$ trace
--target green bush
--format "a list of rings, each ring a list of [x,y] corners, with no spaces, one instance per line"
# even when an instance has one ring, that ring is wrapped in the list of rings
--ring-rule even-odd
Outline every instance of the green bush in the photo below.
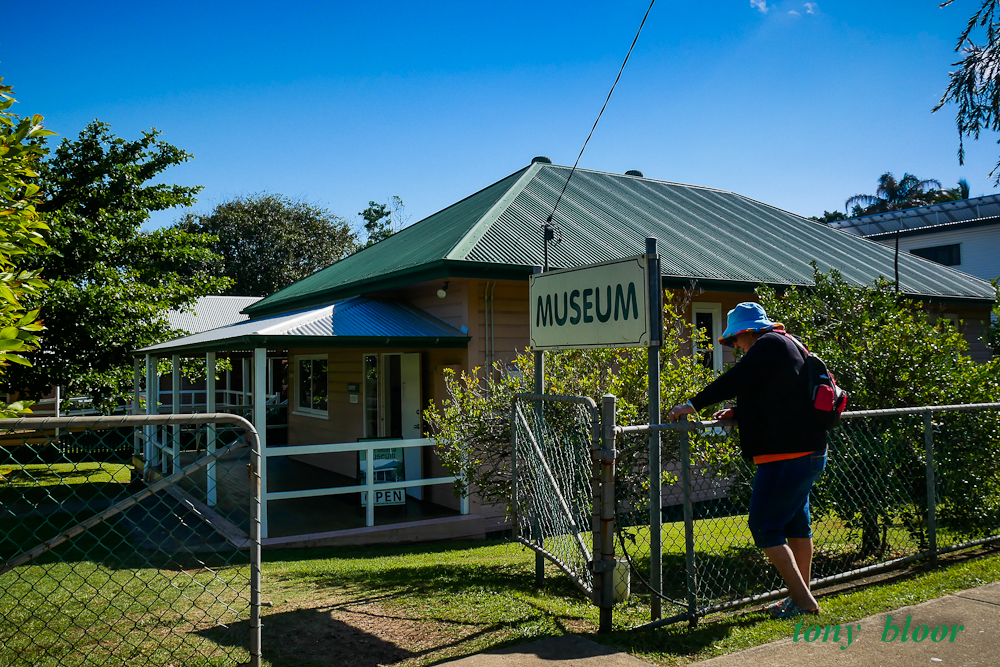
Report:
[[[478,368],[470,374],[446,373],[446,385],[449,397],[439,406],[432,403],[424,415],[434,432],[442,462],[449,471],[466,481],[456,485],[456,493],[462,493],[470,483],[486,503],[508,504],[511,498],[510,475],[510,410],[514,394],[533,391],[533,357],[527,350],[507,366],[499,363],[485,378]],[[619,424],[648,423],[647,354],[644,348],[573,350],[545,353],[545,393],[591,397],[599,404],[603,395],[609,393],[617,396],[617,420]],[[687,398],[710,381],[715,374],[693,357],[682,353],[695,331],[682,318],[681,296],[668,292],[664,320],[664,344],[661,349],[661,406],[664,411]],[[623,472],[633,467],[627,463],[642,456],[641,447],[619,449],[619,470]]]
[[[968,343],[953,325],[937,318],[925,304],[897,293],[892,282],[880,279],[871,286],[847,285],[837,271],[822,275],[814,266],[814,288],[791,288],[783,295],[764,285],[757,290],[760,301],[772,319],[783,322],[789,331],[801,336],[808,348],[825,360],[841,386],[850,393],[850,410],[861,410],[1000,401],[1000,357],[981,365],[968,356]],[[838,466],[837,474],[826,474],[816,489],[824,508],[835,511],[848,525],[862,531],[862,553],[884,552],[883,534],[894,521],[902,521],[922,543],[926,519],[925,454],[922,417],[909,418],[891,417],[852,420],[831,435],[831,466]],[[968,413],[935,413],[934,420],[940,525],[962,532],[985,533],[1000,527],[1000,416],[996,410]],[[884,489],[886,479],[905,495],[901,497]]]

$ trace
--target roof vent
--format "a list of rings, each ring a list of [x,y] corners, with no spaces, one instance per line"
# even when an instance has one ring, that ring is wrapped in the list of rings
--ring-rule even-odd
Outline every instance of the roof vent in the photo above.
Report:
[[[538,163],[543,164],[553,164],[550,158],[543,156],[537,156],[532,158],[531,163],[532,164]]]
[[[634,170],[629,170],[625,172],[625,175],[633,176],[638,177],[644,177],[643,173],[639,170],[636,170],[632,169]]]

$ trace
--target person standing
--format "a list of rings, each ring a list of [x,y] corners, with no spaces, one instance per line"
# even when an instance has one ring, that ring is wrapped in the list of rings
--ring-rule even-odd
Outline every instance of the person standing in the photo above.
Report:
[[[809,503],[809,492],[825,467],[827,450],[826,431],[812,423],[807,412],[808,404],[799,374],[805,362],[804,352],[798,343],[785,333],[782,324],[770,320],[761,306],[753,301],[737,304],[727,315],[727,327],[719,341],[744,353],[737,363],[685,403],[673,407],[666,417],[671,422],[709,406],[736,398],[735,407],[718,410],[711,416],[715,419],[734,420],[739,431],[742,455],[756,464],[748,522],[754,541],[780,573],[789,591],[789,598],[766,608],[774,618],[788,618],[804,614],[819,614],[821,610],[809,587],[813,549]]]

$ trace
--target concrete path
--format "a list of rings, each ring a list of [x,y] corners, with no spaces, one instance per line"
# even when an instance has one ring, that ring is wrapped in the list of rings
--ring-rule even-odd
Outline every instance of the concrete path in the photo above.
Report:
[[[848,666],[909,667],[916,665],[970,667],[1000,665],[1000,582],[998,582],[886,613],[878,614],[853,623],[853,641],[847,646],[846,626],[841,628],[839,641],[834,642],[832,629],[824,642],[817,630],[813,632],[814,641],[808,643],[802,633],[808,632],[810,621],[806,620],[796,643],[795,637],[696,663],[700,667],[735,667],[750,664],[756,667],[824,667],[829,665]],[[910,618],[906,642],[902,641],[903,629],[907,627],[907,617]]]
[[[839,667],[910,667],[918,664],[933,667],[992,667],[1000,664],[1000,581],[894,611],[865,618],[848,625],[825,627],[814,626],[818,619],[807,617],[789,621],[790,627],[798,623],[798,642],[794,637],[692,664],[702,667],[824,667],[832,665]],[[450,667],[650,667],[648,663],[624,653],[574,635],[566,635],[463,658],[446,664]],[[906,641],[901,641],[905,629]]]

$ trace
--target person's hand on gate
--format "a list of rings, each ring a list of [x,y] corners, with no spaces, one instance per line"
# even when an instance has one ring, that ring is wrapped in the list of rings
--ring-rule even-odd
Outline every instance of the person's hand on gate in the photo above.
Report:
[[[712,414],[712,419],[717,420],[733,420],[735,417],[735,412],[733,408],[725,408],[717,411]]]
[[[689,402],[675,406],[667,413],[667,420],[672,423],[684,415],[695,414],[695,409]]]

